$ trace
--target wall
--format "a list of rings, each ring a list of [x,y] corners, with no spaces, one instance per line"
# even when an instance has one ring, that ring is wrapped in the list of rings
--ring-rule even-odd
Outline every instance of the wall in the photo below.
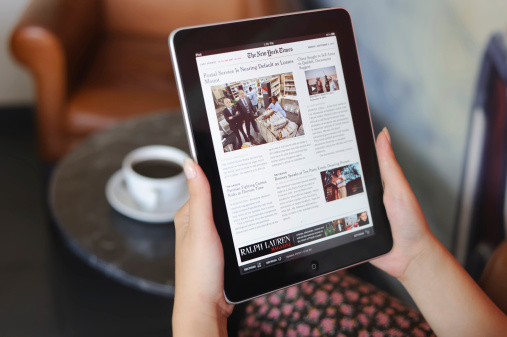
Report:
[[[34,102],[34,91],[30,74],[16,62],[11,54],[9,45],[11,32],[18,21],[30,0],[0,0],[0,107],[4,106],[21,105],[30,104]]]

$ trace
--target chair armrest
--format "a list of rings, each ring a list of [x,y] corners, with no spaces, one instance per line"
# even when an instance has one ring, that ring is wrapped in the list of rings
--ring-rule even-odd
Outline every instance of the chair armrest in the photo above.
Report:
[[[56,139],[61,133],[62,112],[68,94],[76,84],[90,55],[93,46],[100,36],[102,25],[101,14],[102,10],[98,0],[34,0],[28,7],[15,28],[11,37],[11,49],[16,59],[30,70],[34,77],[36,86],[39,136],[41,148],[45,150],[43,156],[47,158],[56,157],[60,151],[59,147],[61,143]]]
[[[490,298],[503,312],[507,314],[507,241],[505,239],[495,250],[489,259],[480,279],[479,284],[484,291]]]

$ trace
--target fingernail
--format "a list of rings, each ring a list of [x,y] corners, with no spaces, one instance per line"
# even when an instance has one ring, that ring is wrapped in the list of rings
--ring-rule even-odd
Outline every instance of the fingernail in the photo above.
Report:
[[[184,160],[184,171],[187,178],[188,179],[192,179],[196,177],[196,173],[194,165],[195,165],[194,161],[192,159],[188,158],[187,158],[185,159]]]
[[[384,127],[383,132],[384,132],[386,137],[387,137],[387,139],[391,145],[391,140],[389,132],[387,128],[388,127]]]

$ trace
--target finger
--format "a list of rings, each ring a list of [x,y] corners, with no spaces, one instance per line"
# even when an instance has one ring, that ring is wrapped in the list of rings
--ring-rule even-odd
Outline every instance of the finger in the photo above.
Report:
[[[192,223],[206,224],[213,223],[210,219],[212,219],[212,210],[211,197],[209,183],[205,175],[200,166],[190,159],[186,159],[184,165],[184,170],[187,177],[187,184],[190,197],[189,202],[189,215]]]
[[[391,145],[390,136],[386,127],[379,134],[377,138],[376,145],[377,153],[381,175],[384,183],[385,192],[402,192],[402,193],[410,191],[410,187],[396,159]]]

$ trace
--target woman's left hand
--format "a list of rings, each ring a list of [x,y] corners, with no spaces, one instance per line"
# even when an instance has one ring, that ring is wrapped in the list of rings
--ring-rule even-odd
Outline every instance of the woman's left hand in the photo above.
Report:
[[[175,218],[176,238],[176,290],[173,314],[173,331],[175,336],[227,336],[227,319],[233,311],[233,305],[226,303],[223,291],[224,287],[224,262],[222,245],[214,224],[209,183],[202,169],[191,160],[185,160],[184,170],[186,175],[190,199],[177,213]]]

